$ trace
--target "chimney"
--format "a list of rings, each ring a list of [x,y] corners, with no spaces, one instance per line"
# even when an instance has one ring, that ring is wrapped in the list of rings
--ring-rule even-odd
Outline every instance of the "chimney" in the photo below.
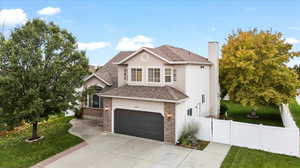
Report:
[[[210,99],[210,115],[215,116],[219,116],[220,110],[220,94],[219,75],[219,49],[219,43],[217,42],[209,42],[208,45],[208,59],[212,64],[212,66],[210,66],[210,89],[209,101]]]

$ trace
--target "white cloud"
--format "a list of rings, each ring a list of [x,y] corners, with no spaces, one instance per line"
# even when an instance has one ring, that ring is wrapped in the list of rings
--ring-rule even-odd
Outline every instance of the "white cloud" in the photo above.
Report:
[[[39,14],[42,15],[54,15],[60,13],[61,9],[60,11],[60,8],[48,7],[46,7],[36,12]]]
[[[292,44],[296,44],[300,43],[300,40],[299,40],[295,38],[291,38],[293,37],[289,38],[286,38],[286,42]]]
[[[28,19],[27,18],[27,14],[21,9],[2,9],[4,10],[0,10],[0,25],[9,26],[14,26],[20,24],[24,24],[26,23]]]
[[[78,42],[78,48],[81,50],[97,50],[95,49],[110,47],[111,45],[111,43],[109,42],[94,42],[86,43]]]
[[[117,50],[122,51],[131,51],[136,50],[142,47],[148,47],[152,48],[155,46],[152,44],[153,40],[152,38],[141,35],[139,35],[132,38],[124,37],[120,39],[116,47]]]

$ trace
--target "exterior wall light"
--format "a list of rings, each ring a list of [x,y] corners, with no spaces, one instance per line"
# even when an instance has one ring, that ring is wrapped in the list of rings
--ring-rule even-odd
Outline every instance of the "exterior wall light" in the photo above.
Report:
[[[109,111],[109,107],[106,106],[104,109],[105,111]]]
[[[172,117],[173,115],[171,113],[167,113],[166,116],[168,119]]]

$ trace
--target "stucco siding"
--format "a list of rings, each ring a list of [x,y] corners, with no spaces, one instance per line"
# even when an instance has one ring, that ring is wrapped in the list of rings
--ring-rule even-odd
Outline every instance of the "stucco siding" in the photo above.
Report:
[[[185,124],[186,118],[186,104],[185,102],[181,102],[183,103],[176,104],[175,109],[176,116],[175,127],[175,141],[177,142],[179,139],[181,135],[183,128]]]
[[[124,80],[124,71],[126,67],[127,69],[127,66],[123,65],[124,66],[120,65],[118,67],[118,87],[125,85],[127,82],[128,81]],[[128,76],[128,71],[127,74]]]
[[[148,111],[160,113],[163,115],[164,109],[164,104],[161,102],[157,102],[145,101],[137,100],[123,99],[113,98],[112,104],[114,109],[119,108],[135,110],[146,111]]]
[[[193,117],[203,116],[207,116],[210,115],[210,111],[209,106],[210,104],[209,99],[210,101],[209,86],[210,88],[209,81],[209,66],[204,66],[203,70],[200,65],[188,65],[187,64],[185,74],[186,72],[186,81],[185,79],[186,92],[185,92],[189,97],[186,103],[186,109],[191,108],[193,108]],[[202,103],[202,94],[206,95],[205,96],[205,101],[206,102]],[[198,111],[199,104],[200,106],[199,110]]]

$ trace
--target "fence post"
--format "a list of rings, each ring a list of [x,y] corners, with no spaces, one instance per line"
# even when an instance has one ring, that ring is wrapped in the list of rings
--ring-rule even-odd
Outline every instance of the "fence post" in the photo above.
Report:
[[[232,145],[232,123],[233,123],[231,119],[230,121],[229,124],[230,122],[229,129],[229,144]]]
[[[211,117],[211,134],[210,141],[213,142],[214,142],[213,137],[213,117]]]

